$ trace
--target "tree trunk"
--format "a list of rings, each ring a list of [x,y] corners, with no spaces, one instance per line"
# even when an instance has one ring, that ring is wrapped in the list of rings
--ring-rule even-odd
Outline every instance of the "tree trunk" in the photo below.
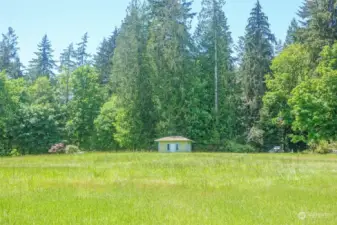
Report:
[[[215,90],[215,109],[216,123],[216,127],[218,127],[219,118],[219,114],[218,95],[218,64],[217,39],[217,33],[216,12],[216,8],[215,0],[213,0],[213,7],[214,13],[213,17],[214,23],[214,48],[215,52],[214,56],[215,62],[214,72]]]

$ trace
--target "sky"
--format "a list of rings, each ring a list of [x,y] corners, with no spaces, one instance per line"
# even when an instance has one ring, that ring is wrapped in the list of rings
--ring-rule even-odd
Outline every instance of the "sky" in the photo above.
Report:
[[[126,14],[126,10],[129,0],[2,0],[0,15],[0,33],[5,33],[9,27],[14,28],[19,39],[20,55],[21,61],[26,65],[34,56],[38,44],[41,40],[44,34],[47,34],[52,44],[55,60],[59,59],[60,52],[73,42],[78,43],[85,32],[89,33],[89,40],[88,49],[90,53],[95,53],[98,46],[102,39],[110,35],[116,26],[119,27]],[[269,18],[271,29],[278,39],[285,39],[287,30],[292,18],[294,18],[302,0],[260,0],[263,10]],[[249,14],[257,0],[227,0],[224,8],[232,34],[233,39],[237,42],[238,37],[243,35]],[[193,11],[198,13],[201,9],[201,0],[194,0],[193,7]],[[195,27],[197,21],[197,17],[193,23]]]

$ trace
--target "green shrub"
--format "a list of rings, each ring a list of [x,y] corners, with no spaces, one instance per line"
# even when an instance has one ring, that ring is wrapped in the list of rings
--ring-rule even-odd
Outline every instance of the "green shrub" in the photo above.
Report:
[[[315,147],[314,152],[320,154],[326,154],[330,152],[329,146],[328,142],[324,141],[321,142]]]
[[[67,145],[65,149],[65,153],[68,154],[72,154],[79,153],[80,151],[80,150],[77,146],[73,145]]]
[[[236,153],[253,153],[258,151],[254,148],[254,147],[250,145],[246,145],[240,144],[236,142],[232,141],[228,141],[227,143],[226,141],[226,151]]]
[[[247,140],[249,144],[254,146],[257,147],[262,147],[264,144],[264,132],[263,130],[259,128],[254,126],[254,128],[253,126],[249,132]]]
[[[16,149],[12,149],[10,153],[8,154],[13,157],[20,156],[21,155],[19,151]]]
[[[336,151],[337,149],[337,142],[333,142],[329,144],[330,148],[332,151]]]
[[[316,153],[321,154],[326,154],[330,153],[334,150],[337,150],[337,143],[335,142],[330,143],[327,141],[321,141],[317,144],[313,144],[310,146],[312,150]]]

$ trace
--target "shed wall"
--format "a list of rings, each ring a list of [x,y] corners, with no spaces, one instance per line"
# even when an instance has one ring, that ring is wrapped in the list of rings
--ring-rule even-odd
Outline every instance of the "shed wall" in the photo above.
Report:
[[[158,151],[162,153],[166,153],[170,151],[167,151],[167,145],[170,144],[179,144],[179,150],[176,152],[191,152],[192,148],[192,143],[190,142],[184,142],[180,141],[174,142],[164,141],[166,142],[159,142],[158,145]]]

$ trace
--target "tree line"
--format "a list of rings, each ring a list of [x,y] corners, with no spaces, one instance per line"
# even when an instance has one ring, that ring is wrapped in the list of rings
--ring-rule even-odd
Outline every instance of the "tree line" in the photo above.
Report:
[[[281,145],[285,151],[299,151],[324,141],[331,142],[337,140],[337,47],[337,0],[305,0],[298,13],[299,20],[292,19],[284,43],[275,37],[260,2],[256,2],[250,13],[244,36],[240,37],[238,43],[234,43],[226,17],[224,0],[202,0],[202,10],[197,14],[191,11],[192,0],[131,0],[125,18],[120,27],[115,29],[109,37],[104,38],[94,55],[89,54],[87,48],[89,37],[86,32],[80,41],[65,48],[57,61],[54,57],[52,45],[47,35],[43,37],[33,58],[26,68],[20,61],[17,35],[12,27],[4,34],[0,43],[0,131],[0,154],[7,155],[14,149],[23,154],[45,153],[52,144],[65,141],[90,150],[153,149],[153,140],[158,137],[173,135],[181,135],[189,137],[205,148],[210,145],[224,151],[236,151],[227,146],[251,145],[257,151],[265,151],[276,145]],[[192,33],[191,22],[196,16],[199,22],[196,28]]]

